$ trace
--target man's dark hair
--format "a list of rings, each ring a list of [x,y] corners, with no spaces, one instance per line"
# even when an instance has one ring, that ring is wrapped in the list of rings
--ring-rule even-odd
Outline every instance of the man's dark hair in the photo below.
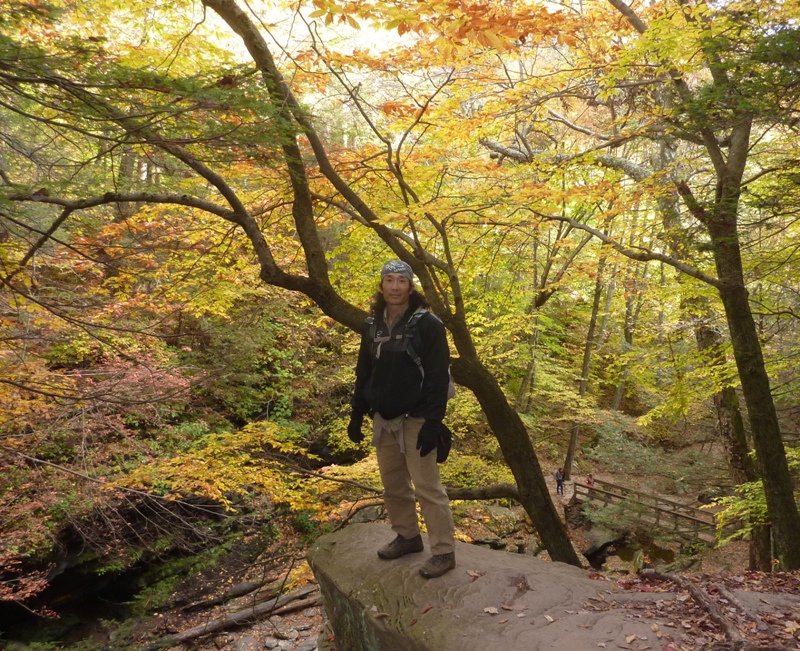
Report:
[[[373,317],[378,318],[383,318],[384,311],[387,305],[384,296],[379,290],[372,297],[370,303],[370,312]],[[427,310],[430,306],[424,296],[415,289],[413,289],[409,297],[409,307],[411,314],[421,307]]]

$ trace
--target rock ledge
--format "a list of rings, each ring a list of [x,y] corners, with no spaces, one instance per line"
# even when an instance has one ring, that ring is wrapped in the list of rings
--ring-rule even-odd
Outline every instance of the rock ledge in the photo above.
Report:
[[[551,563],[533,557],[489,550],[458,542],[456,548],[457,568],[442,577],[428,581],[419,576],[418,569],[429,553],[425,535],[426,551],[391,561],[380,560],[374,551],[395,536],[388,526],[376,524],[353,524],[338,532],[320,538],[307,555],[320,587],[324,604],[339,651],[482,651],[489,649],[547,651],[557,648],[581,651],[662,647],[656,632],[666,621],[638,618],[624,607],[626,602],[653,600],[653,594],[617,592],[607,580],[593,580],[586,571],[560,563]],[[659,600],[675,599],[674,593],[659,593]],[[597,611],[591,608],[592,602],[603,605]]]

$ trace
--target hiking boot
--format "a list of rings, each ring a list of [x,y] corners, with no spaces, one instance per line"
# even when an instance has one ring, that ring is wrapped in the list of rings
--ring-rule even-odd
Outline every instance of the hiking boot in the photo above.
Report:
[[[419,572],[422,577],[429,579],[441,576],[452,569],[456,566],[454,552],[444,554],[434,555],[420,568]]]
[[[396,538],[386,545],[378,550],[377,555],[384,560],[390,560],[402,557],[407,554],[420,552],[423,551],[423,544],[421,534],[408,539],[398,534]]]

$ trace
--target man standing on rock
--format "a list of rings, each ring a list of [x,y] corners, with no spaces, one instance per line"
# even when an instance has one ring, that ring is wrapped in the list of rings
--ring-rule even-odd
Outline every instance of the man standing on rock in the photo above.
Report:
[[[356,370],[356,378],[348,436],[357,443],[363,440],[362,425],[365,414],[373,416],[373,440],[384,490],[384,501],[396,538],[376,552],[380,558],[388,560],[423,550],[415,502],[415,491],[428,532],[432,555],[418,572],[425,578],[439,577],[455,567],[454,540],[454,525],[447,494],[440,481],[436,452],[441,440],[449,386],[449,350],[444,327],[440,320],[428,311],[425,298],[414,289],[412,268],[403,261],[393,260],[382,266],[379,290],[372,299],[371,312],[363,333]]]

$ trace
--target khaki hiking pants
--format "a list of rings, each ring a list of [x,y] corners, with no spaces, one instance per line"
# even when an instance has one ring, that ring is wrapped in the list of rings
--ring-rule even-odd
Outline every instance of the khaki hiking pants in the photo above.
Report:
[[[432,554],[436,555],[454,552],[454,524],[447,494],[441,483],[436,458],[436,449],[422,458],[416,448],[417,436],[424,422],[423,418],[409,417],[404,420],[403,429],[405,454],[401,453],[396,437],[389,431],[373,432],[379,434],[376,448],[378,463],[384,489],[384,500],[393,531],[405,538],[412,538],[420,534],[415,502],[415,491],[428,533]]]

